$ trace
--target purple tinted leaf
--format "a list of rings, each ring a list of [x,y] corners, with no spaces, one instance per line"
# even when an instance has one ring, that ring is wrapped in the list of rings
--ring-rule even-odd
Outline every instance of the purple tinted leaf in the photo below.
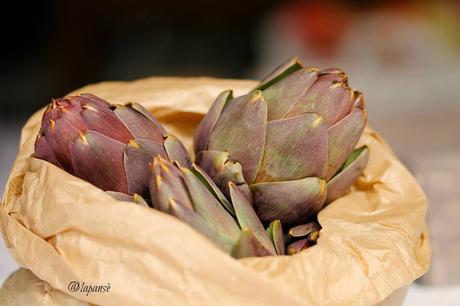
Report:
[[[328,129],[328,163],[326,171],[326,179],[328,180],[334,176],[346,160],[353,150],[360,138],[364,129],[366,123],[367,115],[364,111],[358,108],[354,108],[349,115]]]
[[[160,129],[147,118],[143,115],[130,107],[122,105],[117,105],[114,111],[114,113],[118,119],[119,118],[121,124],[125,126],[128,129],[135,139],[148,139],[155,142],[159,143],[163,143],[164,134],[162,129]]]
[[[172,162],[176,161],[181,165],[189,168],[192,164],[191,159],[186,149],[182,143],[177,138],[172,135],[167,135],[164,140],[164,147],[167,153],[168,159]]]
[[[150,177],[150,171],[148,166],[155,156],[159,155],[162,157],[167,158],[166,153],[162,145],[153,142],[149,140],[141,139],[130,141],[126,147],[124,153],[124,167],[126,170],[126,175],[128,187],[128,193],[132,195],[136,193],[147,198],[149,197],[149,191],[148,189]]]
[[[222,113],[211,135],[209,143],[209,150],[226,151],[230,153],[230,159],[239,163],[242,165],[244,176],[248,182],[252,182],[255,178],[262,159],[265,142],[265,137],[267,114],[267,106],[260,92],[256,92],[230,101]]]
[[[211,178],[204,170],[197,166],[198,165],[193,164],[191,168],[191,169],[194,173],[200,180],[208,189],[221,203],[232,215],[235,215],[234,209],[232,205]]]
[[[213,242],[221,249],[226,253],[230,253],[236,241],[231,239],[227,236],[222,234],[221,232],[217,231],[204,221],[204,219],[188,207],[188,206],[173,200],[170,200],[169,212],[176,217],[186,223]]]
[[[325,119],[327,126],[331,126],[349,112],[352,106],[352,94],[351,90],[339,74],[324,74],[319,77],[317,81],[313,84],[305,94],[289,112],[286,117],[291,117],[310,112],[320,115]]]
[[[110,108],[100,107],[96,102],[88,101],[83,105],[83,109],[81,113],[81,116],[88,129],[96,132],[123,143],[127,144],[131,140],[135,138],[126,128],[120,120],[114,113]]]
[[[132,102],[125,105],[137,111],[152,122],[163,135],[167,133],[166,132],[164,128],[161,124],[149,111],[139,104],[137,103]]]
[[[125,148],[125,144],[109,138],[97,132],[92,131],[88,131],[80,137],[73,141],[70,146],[74,171],[75,175],[85,180],[106,191],[115,191],[124,193],[128,193],[128,189],[125,171],[123,161],[123,153]]]
[[[174,166],[169,162],[159,156],[156,156],[151,166],[152,175],[151,173],[149,188],[153,206],[158,209],[168,213],[170,200],[172,199],[188,207],[193,210],[193,205],[183,179],[182,173]]]
[[[228,182],[233,182],[244,190],[249,200],[251,198],[249,189],[246,184],[243,174],[241,165],[238,163],[228,159],[229,155],[228,152],[218,151],[201,151],[196,158],[197,162],[212,179],[228,199],[230,195],[228,188]]]
[[[267,136],[265,152],[259,172],[255,182],[267,182],[299,179],[310,176],[323,177],[326,165],[327,151],[327,128],[322,117],[315,114],[305,114],[299,116],[281,120],[270,121],[267,126]]]
[[[368,161],[369,157],[369,149],[365,146],[355,150],[346,161],[342,170],[327,183],[327,198],[326,203],[329,203],[342,196],[355,182],[362,173]]]
[[[74,173],[74,168],[72,164],[72,160],[70,148],[70,143],[74,141],[82,132],[76,128],[65,119],[61,118],[56,120],[50,120],[42,124],[42,130],[46,138],[48,144],[59,162],[67,172]]]
[[[279,218],[283,224],[289,226],[304,223],[317,213],[323,206],[326,196],[326,184],[324,180],[314,177],[297,180],[290,181],[261,183],[250,185],[254,201],[254,207],[259,217],[263,223],[268,223]]]
[[[298,240],[292,243],[288,246],[286,251],[287,255],[294,255],[298,253],[304,249],[308,248],[310,246],[308,240],[309,239],[300,239],[302,240]]]
[[[273,255],[269,251],[265,249],[261,243],[255,237],[251,229],[247,228],[243,228],[240,234],[238,241],[234,247],[231,254],[234,258],[257,257],[268,256]]]
[[[284,118],[290,109],[303,97],[310,86],[316,81],[318,69],[310,67],[298,70],[292,73],[281,80],[270,86],[263,91],[263,95],[268,105],[268,120],[270,121]]]
[[[254,236],[263,246],[270,254],[275,255],[276,253],[275,249],[272,242],[269,237],[252,206],[250,202],[242,192],[238,188],[233,182],[229,182],[230,195],[236,215],[239,224],[241,228],[250,228]]]
[[[228,90],[221,93],[216,99],[206,115],[205,116],[200,123],[195,133],[194,143],[194,147],[195,153],[206,150],[208,149],[209,137],[217,122],[223,109],[228,101],[232,98],[232,90]]]
[[[181,170],[183,174],[186,187],[193,203],[195,212],[202,217],[204,221],[210,225],[214,230],[228,236],[231,239],[236,241],[239,234],[239,227],[233,218],[225,209],[200,180],[196,177],[190,169],[184,168],[182,166]]]
[[[47,161],[61,168],[63,168],[61,164],[59,162],[46,140],[46,137],[42,135],[38,135],[35,142],[35,150],[34,157],[40,159]]]
[[[263,90],[281,80],[290,74],[302,68],[303,66],[300,60],[296,56],[295,58],[290,59],[282,64],[276,68],[262,80],[256,88],[256,90]]]

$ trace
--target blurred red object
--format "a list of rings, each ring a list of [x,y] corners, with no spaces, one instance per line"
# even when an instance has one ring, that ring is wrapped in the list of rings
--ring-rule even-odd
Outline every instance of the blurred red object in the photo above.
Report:
[[[298,2],[293,2],[281,9],[280,16],[281,25],[291,34],[302,43],[305,48],[313,51],[316,56],[326,57],[330,57],[335,55],[348,28],[351,18],[351,14],[348,8],[338,3],[329,3],[305,2],[302,1]]]

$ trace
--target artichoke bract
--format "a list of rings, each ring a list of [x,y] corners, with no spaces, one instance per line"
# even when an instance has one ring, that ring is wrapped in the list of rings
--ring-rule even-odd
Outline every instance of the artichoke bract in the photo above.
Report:
[[[150,192],[152,196],[152,204],[154,208],[175,216],[189,225],[212,241],[224,251],[236,258],[261,256],[280,255],[284,254],[283,236],[279,226],[270,233],[265,230],[248,199],[234,183],[230,182],[228,186],[231,202],[227,199],[202,169],[195,165],[190,168],[182,166],[177,160],[173,163],[157,155],[151,165],[151,171]]]
[[[315,244],[319,236],[321,228],[320,224],[317,222],[310,222],[310,223],[298,225],[290,228],[285,238],[285,241],[287,245],[286,250],[287,255],[293,255],[298,253],[303,250]]]
[[[82,94],[77,96],[55,99],[49,104],[43,116],[40,130],[35,143],[35,157],[48,161],[74,175],[85,180],[102,189],[110,192],[117,197],[123,199],[123,194],[132,195],[139,195],[147,199],[149,195],[148,189],[150,174],[148,165],[156,155],[178,161],[186,166],[191,164],[188,153],[180,141],[173,136],[168,134],[158,121],[146,110],[135,102],[124,105],[113,105],[102,99],[90,94]]]
[[[336,68],[323,70],[311,67],[305,67],[295,58],[283,64],[261,81],[257,87],[246,95],[234,98],[231,90],[225,91],[219,95],[196,131],[194,147],[197,164],[205,170],[225,194],[229,194],[228,181],[235,182],[248,198],[253,200],[254,209],[265,224],[279,218],[284,225],[295,225],[307,222],[326,204],[342,196],[362,172],[368,160],[368,151],[367,147],[355,148],[365,126],[367,118],[363,95],[349,87],[346,73]]]

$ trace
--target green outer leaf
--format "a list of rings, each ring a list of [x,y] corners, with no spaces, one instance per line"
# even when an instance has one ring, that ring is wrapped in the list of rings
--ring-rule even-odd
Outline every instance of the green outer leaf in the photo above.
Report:
[[[193,164],[191,169],[192,171],[197,177],[214,196],[214,197],[220,201],[220,202],[231,214],[235,216],[235,212],[233,207],[232,205],[214,182],[204,170],[197,166],[198,165]]]
[[[308,177],[323,177],[327,163],[328,145],[327,138],[328,130],[323,118],[313,113],[306,113],[298,116],[280,120],[275,120],[268,122],[267,126],[265,146],[265,152],[255,182],[274,182],[295,180],[299,180]]]
[[[323,206],[326,196],[326,181],[315,177],[309,177],[300,180],[296,180],[277,182],[270,182],[254,184],[250,186],[254,201],[254,207],[261,221],[266,224],[276,219],[280,219],[283,225],[290,226],[301,224],[306,222],[316,215]]]
[[[206,237],[213,242],[220,248],[225,252],[230,254],[234,246],[238,242],[232,237],[230,237],[221,232],[217,231],[213,228],[200,216],[191,209],[183,204],[178,202],[171,199],[169,202],[169,208],[168,212],[182,221],[188,224],[197,231]]]
[[[275,255],[269,253],[266,249],[254,235],[252,230],[249,228],[243,228],[241,231],[240,236],[237,242],[231,251],[231,255],[236,258],[253,257],[257,257]]]
[[[367,113],[359,108],[354,108],[348,115],[328,129],[328,164],[326,172],[326,180],[330,180],[338,171],[353,151],[363,132],[367,118]]]
[[[186,149],[180,140],[174,136],[170,134],[164,137],[164,149],[166,150],[168,157],[171,162],[177,161],[181,166],[190,167],[192,163],[189,155]]]
[[[346,161],[339,171],[340,172],[347,168],[349,166],[359,157],[362,152],[368,148],[367,146],[363,146],[361,147],[356,149],[351,153]]]
[[[195,132],[194,141],[194,148],[196,155],[201,151],[208,149],[209,138],[223,110],[229,101],[233,99],[232,92],[231,90],[226,90],[219,94],[219,95],[213,103],[213,104],[205,116],[201,121]]]
[[[349,188],[353,185],[364,170],[367,164],[369,157],[369,152],[368,147],[364,146],[354,150],[347,160],[338,174],[333,177],[327,184],[327,196],[326,203],[329,203],[340,197],[346,193]]]
[[[308,90],[315,82],[318,76],[318,69],[310,67],[306,68],[303,68],[292,73],[273,85],[268,87],[263,91],[263,95],[268,107],[268,121],[281,119],[286,117],[292,108],[299,103],[308,103],[305,99],[305,95]],[[300,112],[296,115],[302,114]]]
[[[248,198],[252,198],[249,187],[246,183],[243,174],[241,165],[237,162],[229,160],[229,153],[222,151],[203,151],[196,155],[196,162],[206,173],[219,188],[225,196],[229,199],[230,195],[228,188],[228,182],[231,181],[238,185],[241,191],[243,191]]]
[[[297,57],[295,57],[282,64],[278,67],[266,77],[262,80],[260,84],[254,89],[257,90],[263,90],[284,78],[288,75],[295,71],[300,69],[303,67],[301,62],[300,61]]]
[[[229,187],[231,198],[235,211],[238,222],[241,228],[248,228],[252,231],[254,236],[262,245],[269,253],[275,255],[276,251],[273,244],[259,219],[251,204],[244,194],[238,188],[233,182],[229,182]]]
[[[241,163],[244,176],[247,182],[251,182],[255,179],[262,160],[265,144],[267,120],[267,106],[260,91],[256,91],[244,96],[232,100],[226,107],[220,116],[210,136],[208,147],[209,151],[227,151],[231,160]]]
[[[184,185],[182,173],[168,161],[158,156],[156,156],[150,168],[151,170],[149,189],[153,207],[164,212],[168,212],[171,198],[183,205],[187,205],[193,211],[193,205],[185,185]]]
[[[205,221],[207,223],[218,232],[226,235],[237,241],[240,229],[238,225],[234,219],[198,178],[193,174],[192,170],[185,168],[180,168],[181,172],[183,173],[184,181],[191,199],[193,203],[195,212],[201,216]]]
[[[285,245],[283,232],[281,222],[280,220],[273,220],[275,221],[271,222],[267,230],[267,232],[275,247],[278,256],[279,255],[285,255]]]

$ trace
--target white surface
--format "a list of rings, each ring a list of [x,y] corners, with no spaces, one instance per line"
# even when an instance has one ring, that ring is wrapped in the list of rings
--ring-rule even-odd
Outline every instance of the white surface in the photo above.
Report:
[[[3,131],[0,135],[0,190],[2,194],[6,183],[7,177],[17,152],[19,139],[20,127],[23,123],[22,120],[17,120],[20,122],[6,122],[2,120],[0,123],[0,129]],[[4,280],[15,270],[19,267],[15,261],[13,260],[4,243],[3,238],[0,233],[0,284],[3,284]]]
[[[459,285],[445,286],[432,286],[414,285],[409,289],[408,294],[404,303],[403,306],[460,306],[460,283]]]
[[[2,240],[0,244],[0,286],[1,286],[8,276],[19,267],[15,261],[13,259],[9,253]]]

